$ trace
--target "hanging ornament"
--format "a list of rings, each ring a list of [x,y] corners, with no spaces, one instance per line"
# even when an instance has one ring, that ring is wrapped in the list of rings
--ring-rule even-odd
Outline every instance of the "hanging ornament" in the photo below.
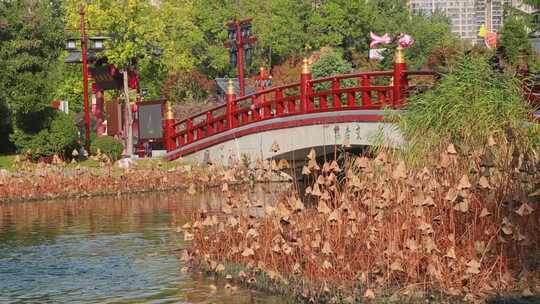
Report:
[[[484,39],[485,44],[487,48],[491,49],[495,49],[497,46],[497,33],[493,32],[486,32]]]
[[[374,48],[377,44],[388,44],[391,42],[391,38],[388,33],[386,33],[382,36],[379,36],[372,32],[370,32],[370,35],[372,40],[370,44],[370,48]]]
[[[480,27],[478,34],[479,37],[484,38],[485,38],[487,32],[486,28],[484,24],[483,23]]]
[[[415,43],[415,40],[409,35],[401,32],[399,40],[399,45],[404,48],[407,48],[411,46]]]

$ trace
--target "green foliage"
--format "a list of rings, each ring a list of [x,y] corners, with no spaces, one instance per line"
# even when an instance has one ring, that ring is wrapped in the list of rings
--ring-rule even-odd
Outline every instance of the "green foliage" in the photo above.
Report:
[[[83,111],[83,79],[80,65],[72,64],[65,64],[62,60],[58,60],[58,67],[56,79],[52,79],[57,85],[53,94],[53,98],[57,100],[69,101],[69,110],[72,112],[78,113]]]
[[[404,31],[411,34],[416,41],[414,45],[409,48],[405,51],[408,68],[417,69],[423,67],[430,56],[436,49],[450,49],[454,48],[462,43],[451,31],[451,27],[449,19],[444,16],[439,14],[436,14],[429,17],[413,15],[406,24]]]
[[[5,153],[10,152],[14,150],[14,146],[9,140],[9,136],[12,132],[11,119],[11,112],[6,102],[0,99],[0,153]]]
[[[342,53],[347,61],[351,62],[367,56],[370,30],[379,33],[390,32],[395,38],[401,32],[407,32],[417,39],[417,44],[407,51],[410,67],[416,68],[424,64],[433,48],[452,44],[457,41],[450,31],[448,20],[439,16],[427,18],[411,15],[404,0],[392,1],[376,0],[366,1],[329,0],[325,1],[260,0],[244,0],[240,3],[230,0],[197,0],[162,0],[159,5],[154,5],[148,0],[103,0],[87,4],[87,19],[89,28],[99,28],[101,34],[111,35],[114,39],[107,44],[108,50],[102,53],[112,63],[124,68],[135,57],[139,58],[138,67],[141,77],[141,85],[149,89],[152,98],[171,94],[158,84],[168,79],[170,75],[189,74],[193,71],[199,71],[209,78],[237,75],[237,68],[229,66],[227,49],[222,45],[227,39],[226,25],[228,21],[235,19],[253,18],[253,31],[257,38],[252,63],[246,66],[247,75],[255,73],[260,66],[272,67],[305,55],[307,45],[314,49],[330,46]],[[78,7],[81,1],[68,0],[64,2],[69,27],[77,28],[79,20]],[[196,89],[185,87],[178,100],[202,95]],[[79,92],[70,92],[69,86],[75,79],[61,85],[61,96],[80,96]],[[157,47],[163,50],[161,58],[154,58],[150,52]],[[392,55],[391,50],[384,67],[392,65]],[[371,66],[363,63],[362,67]]]
[[[53,90],[55,84],[51,80],[57,58],[63,45],[63,26],[57,1],[44,1],[21,0],[17,1],[0,1],[0,8],[0,131],[0,144],[2,150],[11,146],[7,135],[22,126],[21,117],[36,112],[42,112],[50,103]],[[23,127],[27,129],[37,129],[43,122],[36,120],[26,120]]]
[[[522,0],[523,3],[531,6],[535,9],[540,9],[540,0]]]
[[[520,19],[516,18],[506,18],[503,26],[500,31],[500,45],[505,48],[507,58],[512,65],[518,63],[518,59],[520,52],[524,52],[530,55],[532,54],[532,46],[528,38],[528,35],[526,29],[526,25],[524,21]]]
[[[522,146],[530,145],[534,134],[539,134],[537,126],[529,126],[524,123],[530,110],[522,98],[520,84],[511,75],[501,75],[493,71],[485,57],[481,56],[464,57],[463,63],[459,64],[454,72],[445,76],[435,88],[424,93],[410,97],[407,102],[406,111],[399,117],[399,125],[408,143],[406,153],[415,158],[421,159],[430,151],[448,141],[460,146],[476,147],[485,144],[490,136],[497,138],[504,136],[510,129]]]
[[[4,169],[9,171],[12,170],[13,166],[13,160],[15,159],[16,155],[0,155],[0,169]]]
[[[346,61],[340,53],[332,49],[325,49],[322,53],[319,59],[311,66],[313,79],[328,77],[334,75],[352,73],[352,67],[350,63]],[[315,90],[329,89],[331,85],[330,83],[325,83],[321,84],[315,85]],[[351,84],[344,80],[342,86],[350,86]]]
[[[17,128],[11,137],[20,152],[29,152],[33,160],[43,156],[51,156],[55,154],[67,155],[77,146],[76,142],[78,138],[78,130],[72,118],[65,113],[57,111],[51,114],[42,116],[47,118],[42,126],[35,132],[27,132]]]
[[[311,67],[312,71],[312,78],[318,78],[326,77],[338,74],[343,74],[350,73],[352,70],[351,64],[347,62],[340,53],[332,49],[328,49],[323,51],[318,61],[314,63]]]
[[[109,136],[102,136],[97,138],[92,142],[90,150],[93,155],[95,155],[98,153],[98,149],[102,153],[106,155],[112,160],[114,161],[120,158],[124,149],[121,141],[113,137]]]

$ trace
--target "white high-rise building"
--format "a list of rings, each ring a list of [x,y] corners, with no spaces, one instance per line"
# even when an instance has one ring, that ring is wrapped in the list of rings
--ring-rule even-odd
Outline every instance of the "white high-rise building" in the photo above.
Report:
[[[414,12],[429,15],[438,12],[443,13],[450,18],[452,25],[452,32],[462,38],[470,41],[474,43],[478,41],[478,34],[480,27],[483,23],[488,31],[498,31],[502,25],[504,9],[505,5],[513,5],[520,1],[506,0],[409,0],[409,8]]]

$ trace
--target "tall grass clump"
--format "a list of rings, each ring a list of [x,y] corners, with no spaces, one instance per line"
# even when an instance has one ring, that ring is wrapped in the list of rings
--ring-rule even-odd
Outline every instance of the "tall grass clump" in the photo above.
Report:
[[[511,75],[495,72],[489,64],[485,56],[465,56],[454,72],[443,77],[436,87],[422,94],[415,95],[408,98],[405,113],[398,118],[398,124],[407,142],[404,152],[408,159],[421,162],[429,152],[437,148],[444,147],[450,142],[460,148],[471,149],[479,147],[486,144],[490,138],[510,137],[514,144],[527,148],[531,148],[540,133],[537,126],[526,124],[528,114],[531,110],[523,100],[521,82]]]

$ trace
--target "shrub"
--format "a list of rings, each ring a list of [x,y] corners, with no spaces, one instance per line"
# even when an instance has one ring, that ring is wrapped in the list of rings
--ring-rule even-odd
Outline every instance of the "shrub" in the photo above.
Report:
[[[109,136],[103,136],[95,139],[91,146],[91,152],[94,156],[98,153],[98,149],[102,153],[108,156],[112,161],[119,159],[122,154],[123,150],[123,145],[121,141],[113,137]]]
[[[72,149],[76,147],[76,141],[78,137],[77,127],[70,116],[62,112],[56,112],[52,114],[51,118],[46,124],[44,128],[35,133],[27,133],[20,129],[16,129],[11,138],[19,150],[23,152],[29,151],[30,157],[35,160],[41,157],[51,156],[55,154],[60,154],[64,156],[69,153]]]

